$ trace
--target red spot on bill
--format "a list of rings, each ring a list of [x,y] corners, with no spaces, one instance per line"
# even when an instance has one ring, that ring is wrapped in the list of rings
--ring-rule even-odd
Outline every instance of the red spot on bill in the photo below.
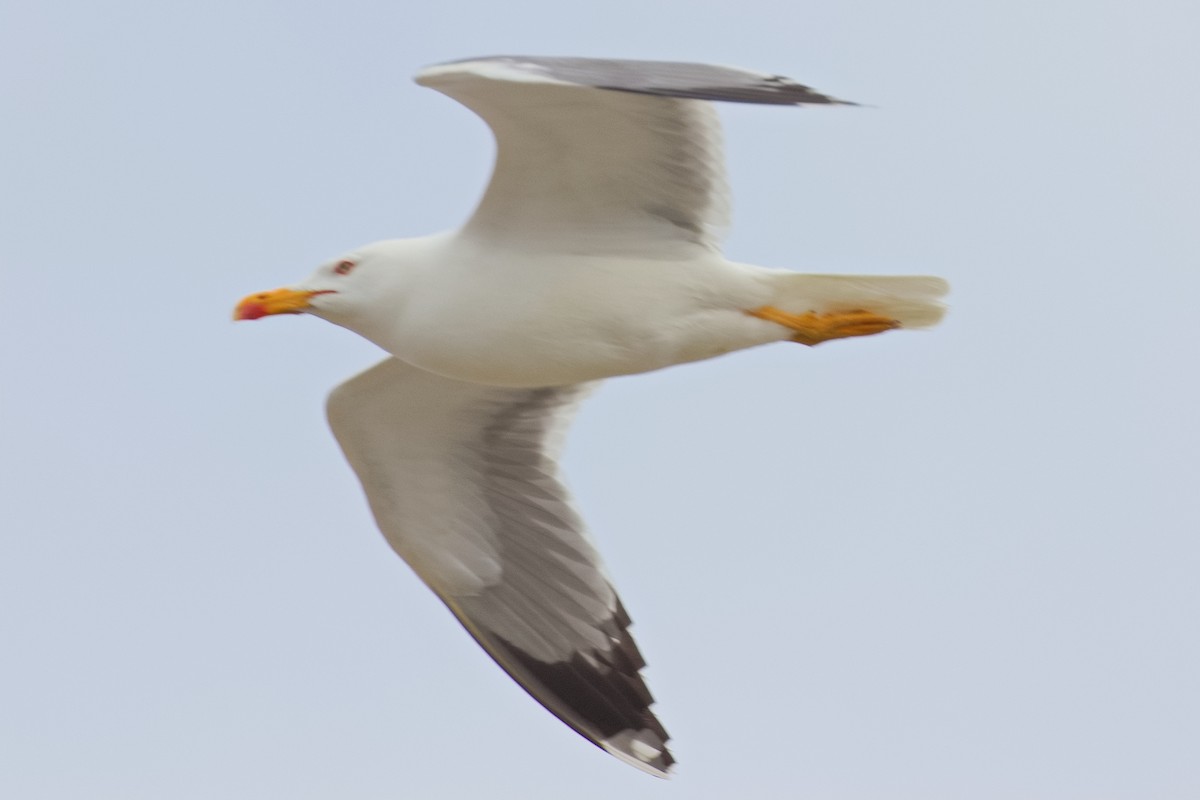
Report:
[[[264,305],[257,303],[250,302],[241,304],[237,309],[234,317],[235,321],[248,320],[255,320],[267,315],[268,313]]]

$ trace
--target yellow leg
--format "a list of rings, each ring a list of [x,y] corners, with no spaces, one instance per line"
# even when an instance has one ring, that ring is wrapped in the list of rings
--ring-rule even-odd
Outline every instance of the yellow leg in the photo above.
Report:
[[[751,316],[782,325],[793,331],[792,341],[812,346],[828,340],[877,334],[900,326],[899,321],[861,310],[818,314],[811,312],[792,314],[768,305],[746,312]]]

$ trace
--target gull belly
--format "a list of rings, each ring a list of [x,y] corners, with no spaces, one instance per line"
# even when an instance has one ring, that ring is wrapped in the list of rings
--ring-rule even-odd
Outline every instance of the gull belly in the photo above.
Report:
[[[443,254],[438,268],[426,270],[409,286],[407,299],[393,329],[381,334],[376,342],[402,360],[445,377],[491,385],[513,387],[560,386],[649,371],[787,338],[785,328],[748,316],[746,312],[763,304],[772,296],[771,271],[728,262],[718,256],[684,260],[654,260],[541,253],[515,257],[509,253],[485,265]]]

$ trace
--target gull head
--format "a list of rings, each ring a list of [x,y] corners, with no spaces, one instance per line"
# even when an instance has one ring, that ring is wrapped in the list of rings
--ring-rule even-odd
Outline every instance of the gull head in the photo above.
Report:
[[[236,305],[233,320],[251,320],[273,315],[309,313],[351,329],[369,325],[371,314],[383,308],[395,308],[395,302],[410,260],[406,256],[412,242],[406,240],[391,240],[364,246],[325,262],[306,279],[295,285],[248,295]]]

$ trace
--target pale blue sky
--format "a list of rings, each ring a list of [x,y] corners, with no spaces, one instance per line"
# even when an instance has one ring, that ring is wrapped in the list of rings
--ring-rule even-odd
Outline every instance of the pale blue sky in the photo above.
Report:
[[[1198,269],[1200,14],[1194,2],[767,2],[255,2],[0,2],[0,365],[0,642],[0,795],[25,800],[456,798],[827,798],[833,800],[1191,800],[1200,795],[1200,531]],[[520,52],[711,61],[782,73],[870,109],[725,108],[736,216],[731,258],[810,271],[941,274],[953,282],[952,313],[938,330],[803,348],[782,345],[609,384],[586,407],[570,441],[566,470],[632,616],[680,767],[671,782],[656,781],[604,755],[551,718],[495,667],[382,541],[322,419],[327,389],[379,357],[372,346],[313,318],[232,325],[229,310],[240,295],[297,280],[323,259],[362,242],[454,227],[471,211],[492,159],[486,128],[453,102],[408,80],[420,65],[464,56]]]

